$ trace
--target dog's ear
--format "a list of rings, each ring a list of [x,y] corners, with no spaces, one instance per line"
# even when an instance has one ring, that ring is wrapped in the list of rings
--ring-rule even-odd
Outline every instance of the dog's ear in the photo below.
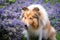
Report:
[[[35,11],[39,11],[39,9],[40,8],[36,7],[32,10]]]
[[[36,7],[32,10],[38,13],[36,14],[39,15],[40,15],[39,9],[40,10],[38,7]]]
[[[22,10],[26,11],[29,10],[27,7],[23,7]]]

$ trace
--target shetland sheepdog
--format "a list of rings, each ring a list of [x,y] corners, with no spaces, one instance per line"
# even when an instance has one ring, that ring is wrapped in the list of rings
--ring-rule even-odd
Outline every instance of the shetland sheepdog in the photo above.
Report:
[[[22,9],[21,16],[20,17],[22,22],[23,22],[27,25],[24,25],[28,27],[26,28],[28,28],[26,34],[24,35],[27,35],[27,40],[30,40],[30,37],[32,36],[36,37],[34,36],[38,36],[38,40],[42,40],[43,37],[45,40],[48,40],[48,38],[51,40],[56,40],[56,33],[55,29],[51,26],[48,16],[48,15],[45,9],[42,5],[38,4],[33,4],[27,7],[23,7]],[[24,30],[23,34],[25,32]]]

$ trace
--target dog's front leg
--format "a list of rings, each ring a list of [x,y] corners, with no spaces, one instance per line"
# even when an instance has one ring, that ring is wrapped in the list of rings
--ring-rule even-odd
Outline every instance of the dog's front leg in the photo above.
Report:
[[[29,34],[27,32],[27,40],[29,40]]]
[[[22,33],[27,40],[29,40],[29,35],[27,31],[28,30],[24,30]]]
[[[42,40],[42,28],[40,29],[39,40]]]

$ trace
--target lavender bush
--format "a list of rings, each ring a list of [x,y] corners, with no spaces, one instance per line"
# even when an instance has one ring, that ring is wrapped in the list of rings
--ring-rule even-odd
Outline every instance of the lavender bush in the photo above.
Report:
[[[20,33],[24,30],[22,29],[26,29],[25,26],[25,24],[20,21],[19,16],[20,16],[22,7],[31,5],[32,4],[41,4],[43,7],[44,5],[44,7],[49,15],[49,18],[51,22],[52,26],[53,26],[57,29],[60,30],[60,5],[59,0],[52,0],[54,1],[50,0],[51,1],[45,0],[13,0],[13,3],[12,0],[8,1],[9,4],[8,5],[4,3],[7,3],[3,0],[0,0],[0,4],[5,4],[5,7],[0,8],[0,39],[3,40],[23,40],[22,37],[23,35]]]

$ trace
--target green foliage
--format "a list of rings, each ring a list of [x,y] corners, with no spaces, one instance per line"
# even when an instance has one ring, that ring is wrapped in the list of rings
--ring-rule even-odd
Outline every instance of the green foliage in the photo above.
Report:
[[[45,4],[46,3],[50,2],[53,6],[56,2],[60,3],[60,0],[44,0]]]
[[[6,7],[4,5],[0,5],[0,8]]]
[[[58,32],[56,35],[57,40],[60,40],[60,34]]]
[[[28,40],[23,36],[22,40]]]
[[[44,0],[45,3],[49,2],[51,0]]]
[[[3,40],[7,40],[9,38],[6,34],[4,35],[3,36]]]
[[[55,0],[50,0],[51,4],[53,5],[57,2]]]
[[[9,0],[9,2],[15,2],[15,0]]]
[[[60,0],[57,0],[58,3],[60,3]]]
[[[56,19],[53,19],[53,22],[56,22]]]

